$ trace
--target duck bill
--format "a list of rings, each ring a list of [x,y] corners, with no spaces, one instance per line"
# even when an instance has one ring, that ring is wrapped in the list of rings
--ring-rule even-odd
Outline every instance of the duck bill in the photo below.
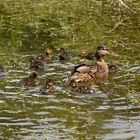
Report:
[[[111,51],[110,50],[108,55],[111,56],[116,56],[116,54],[115,54]]]

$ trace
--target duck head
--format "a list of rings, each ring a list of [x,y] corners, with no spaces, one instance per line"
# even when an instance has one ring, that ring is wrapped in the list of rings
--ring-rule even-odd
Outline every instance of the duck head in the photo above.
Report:
[[[109,50],[106,45],[101,45],[97,47],[96,51],[95,56],[97,60],[101,60],[104,56],[109,55]]]
[[[53,50],[49,48],[45,49],[45,54],[49,57],[51,57],[53,54]]]
[[[35,79],[37,76],[36,72],[32,72],[29,76],[31,79]]]
[[[79,55],[80,55],[81,58],[83,58],[87,56],[88,52],[85,50],[81,50]]]
[[[68,52],[66,52],[65,48],[60,48],[59,53],[59,60],[68,60],[69,59],[69,55]]]
[[[64,48],[60,48],[60,54],[63,55],[66,53],[65,49]]]
[[[51,79],[49,79],[45,81],[45,86],[44,84],[45,88],[49,89],[53,87],[53,83]]]

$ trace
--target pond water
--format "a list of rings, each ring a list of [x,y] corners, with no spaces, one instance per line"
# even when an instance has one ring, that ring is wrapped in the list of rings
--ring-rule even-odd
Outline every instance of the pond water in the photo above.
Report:
[[[109,75],[108,81],[105,85],[105,91],[97,87],[89,93],[74,93],[68,90],[68,88],[65,83],[64,79],[66,79],[69,73],[75,64],[75,60],[77,60],[76,63],[81,63],[82,60],[74,59],[68,61],[62,62],[57,59],[53,60],[52,63],[47,64],[44,71],[37,71],[38,75],[38,86],[26,88],[19,87],[18,83],[21,78],[31,72],[25,65],[30,54],[18,55],[20,54],[13,54],[13,56],[9,56],[5,54],[1,54],[2,59],[6,62],[6,72],[1,73],[0,82],[1,89],[0,104],[0,124],[1,126],[0,139],[43,139],[54,140],[63,139],[70,140],[74,139],[79,140],[92,139],[105,139],[109,140],[116,139],[134,139],[138,140],[140,136],[140,116],[139,93],[138,77],[140,73],[140,69],[139,65],[135,64],[131,65],[119,63],[119,68],[117,72]],[[43,83],[46,78],[52,78],[56,89],[53,93],[49,93],[46,95],[37,92],[37,88]],[[19,62],[22,68],[13,68],[10,63],[10,59],[19,60],[23,60]],[[118,60],[116,61],[121,61],[119,57],[117,56]],[[35,52],[33,56],[37,55]]]
[[[45,5],[37,1],[33,4],[29,1],[26,2],[22,1],[23,10],[17,0],[13,1],[17,4],[13,4],[8,0],[2,1],[5,5],[4,9],[1,13],[0,30],[0,45],[5,44],[5,50],[0,46],[0,63],[6,66],[6,72],[0,72],[0,139],[5,140],[14,140],[18,139],[27,140],[94,140],[140,140],[140,48],[139,50],[140,44],[140,22],[139,13],[140,15],[139,1],[135,0],[124,0],[124,2],[128,2],[128,6],[121,3],[117,4],[113,1],[80,1],[81,8],[77,2],[72,6],[70,1],[60,1],[48,2],[50,5]],[[64,45],[70,52],[73,47],[74,55],[78,54],[80,50],[80,46],[95,51],[96,45],[102,43],[108,44],[115,56],[110,56],[105,58],[108,63],[112,61],[116,63],[118,67],[117,72],[109,74],[108,81],[103,85],[98,85],[88,93],[82,93],[74,92],[70,91],[65,81],[74,66],[86,61],[84,60],[80,60],[77,56],[68,61],[59,61],[57,56],[49,63],[45,65],[45,70],[41,71],[37,71],[38,76],[37,81],[37,86],[25,88],[18,85],[18,83],[22,77],[27,76],[31,71],[28,67],[27,63],[30,56],[35,56],[42,52],[43,50],[36,48],[28,51],[27,47],[36,45],[38,46],[45,41],[43,29],[39,26],[45,27],[46,25],[42,23],[38,25],[34,20],[37,14],[42,12],[43,15],[41,20],[44,22],[45,12],[44,7],[50,9],[47,12],[52,14],[51,18],[57,17],[57,18],[63,27],[62,33],[58,28],[58,32],[54,28],[59,27],[56,22],[50,22],[55,25],[47,26],[48,27],[55,26],[51,30],[52,36],[48,40],[53,36],[55,41],[55,34],[59,32],[66,35],[66,39],[57,41]],[[54,81],[55,91],[46,95],[40,93],[38,89],[42,86],[46,78],[50,78]],[[15,60],[21,67],[17,68],[13,68],[9,60]],[[34,36],[34,25],[36,27],[38,35]],[[10,44],[15,45],[12,52],[9,48]],[[4,18],[3,14],[8,15],[4,26]],[[22,49],[19,49],[22,43],[24,45]],[[34,19],[30,22],[30,15]],[[20,46],[16,48],[16,42]],[[67,21],[66,16],[70,14]],[[23,27],[22,23],[28,25]],[[79,12],[83,7],[83,12]],[[27,34],[33,31],[33,34]],[[9,11],[6,13],[6,8]],[[62,13],[64,9],[66,12]],[[68,5],[65,7],[65,3]],[[27,15],[27,21],[25,20]],[[18,16],[18,11],[20,15]]]

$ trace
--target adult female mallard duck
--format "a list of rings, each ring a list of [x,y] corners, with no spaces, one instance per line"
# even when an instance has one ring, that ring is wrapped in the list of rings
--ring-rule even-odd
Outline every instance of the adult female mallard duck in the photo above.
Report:
[[[105,56],[109,54],[109,52],[106,45],[101,45],[99,46],[98,46],[95,53],[96,63],[94,64],[89,65],[85,64],[82,64],[74,67],[74,69],[70,75],[68,79],[69,79],[69,83],[71,87],[77,87],[75,88],[85,87],[86,83],[92,82],[96,82],[101,81],[101,82],[105,79],[107,78],[108,74],[108,67],[106,63],[103,58]]]

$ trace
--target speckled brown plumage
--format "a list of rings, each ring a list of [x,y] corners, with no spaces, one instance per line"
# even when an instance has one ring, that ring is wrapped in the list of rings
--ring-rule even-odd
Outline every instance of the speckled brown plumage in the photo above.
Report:
[[[29,62],[30,67],[29,65],[30,69],[35,70],[44,70],[44,64],[40,61],[34,58],[35,57],[30,57]]]
[[[28,75],[30,76],[27,76],[21,79],[19,83],[20,86],[34,86],[36,83],[35,78],[36,80],[37,76],[36,72],[33,72]]]
[[[100,45],[99,47],[98,45],[95,55],[96,59],[96,63],[91,65],[83,64],[76,66],[69,77],[70,85],[71,83],[71,86],[73,81],[75,86],[76,85],[80,87],[82,86],[80,85],[86,85],[86,83],[100,81],[102,81],[108,77],[108,67],[103,58],[105,55],[109,54],[109,53],[105,45]]]

